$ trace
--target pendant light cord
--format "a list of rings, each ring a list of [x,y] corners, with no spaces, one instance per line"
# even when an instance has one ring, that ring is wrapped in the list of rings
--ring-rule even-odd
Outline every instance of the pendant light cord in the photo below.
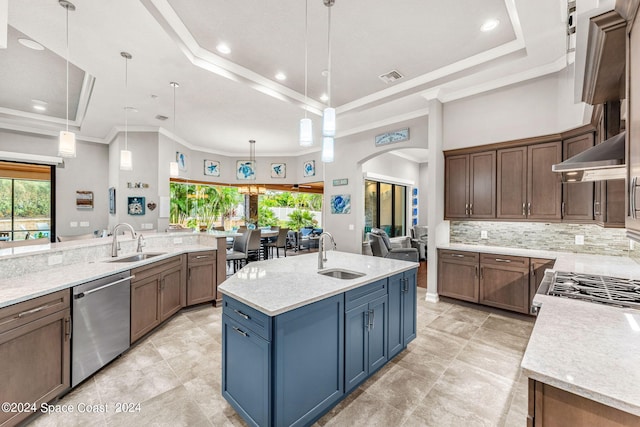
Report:
[[[304,70],[305,76],[304,88],[305,90],[304,94],[305,102],[305,118],[307,118],[307,108],[308,86],[308,0],[305,0],[305,72]]]
[[[125,112],[125,150],[129,151],[128,150],[128,107],[127,103],[128,97],[127,99],[128,91],[128,59],[129,58],[125,57],[125,104],[124,108]]]
[[[328,62],[328,66],[327,73],[328,71],[327,83],[327,87],[328,97],[327,104],[329,108],[331,105],[331,48],[331,8],[329,5],[328,10],[328,59],[327,64]]]
[[[66,58],[67,56],[66,65],[66,131],[69,132],[69,6],[65,7],[66,11]]]
[[[172,83],[173,89],[173,131],[175,135],[176,129],[176,86],[178,86],[174,83],[173,85]]]

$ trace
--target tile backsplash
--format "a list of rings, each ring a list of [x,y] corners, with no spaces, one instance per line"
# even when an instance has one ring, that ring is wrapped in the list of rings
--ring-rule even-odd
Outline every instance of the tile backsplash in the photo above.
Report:
[[[636,255],[637,250],[630,250],[629,240],[624,229],[603,228],[599,226],[590,224],[545,223],[519,222],[461,221],[450,221],[450,243],[457,243],[548,250],[579,253],[632,256]],[[584,236],[584,245],[576,245],[576,236]],[[482,239],[484,230],[487,237]]]

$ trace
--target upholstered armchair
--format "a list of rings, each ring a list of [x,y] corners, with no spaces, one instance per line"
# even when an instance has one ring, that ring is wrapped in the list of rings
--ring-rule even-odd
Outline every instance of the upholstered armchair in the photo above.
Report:
[[[411,228],[411,246],[417,249],[419,253],[420,260],[426,260],[426,253],[428,237],[428,228],[429,227],[425,226],[416,225]]]
[[[414,262],[419,262],[419,257],[418,251],[416,248],[406,247],[393,247],[390,238],[384,230],[373,228],[369,236],[370,240],[371,249],[374,256],[403,260]]]

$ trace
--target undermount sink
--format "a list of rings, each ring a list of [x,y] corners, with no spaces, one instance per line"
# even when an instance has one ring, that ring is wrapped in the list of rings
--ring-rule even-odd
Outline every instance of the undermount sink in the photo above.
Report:
[[[148,252],[146,253],[138,253],[122,258],[118,258],[106,261],[107,262],[135,262],[144,260],[158,256],[166,254],[166,252]]]
[[[353,271],[335,268],[331,269],[327,269],[319,271],[318,270],[318,274],[335,278],[342,279],[346,280],[353,279],[364,276],[366,274],[359,272]]]

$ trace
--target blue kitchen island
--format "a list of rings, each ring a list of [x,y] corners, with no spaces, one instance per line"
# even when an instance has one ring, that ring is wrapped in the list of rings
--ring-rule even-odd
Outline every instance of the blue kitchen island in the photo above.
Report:
[[[322,270],[317,269],[317,253],[251,263],[218,287],[223,294],[222,368],[222,394],[250,426],[306,426],[312,424],[365,380],[404,349],[416,335],[416,285],[417,263],[333,251],[327,252],[328,260]],[[341,279],[335,275],[350,276]]]

